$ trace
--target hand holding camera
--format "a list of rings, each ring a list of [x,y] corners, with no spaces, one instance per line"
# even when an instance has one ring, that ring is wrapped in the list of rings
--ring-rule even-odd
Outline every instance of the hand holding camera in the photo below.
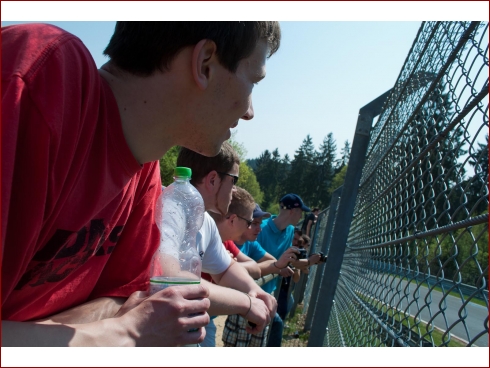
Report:
[[[302,248],[298,249],[298,251],[300,252],[295,254],[297,260],[304,259],[308,258],[307,257],[307,253],[306,249]]]
[[[288,267],[288,266],[291,261],[295,261],[297,256],[298,248],[294,247],[290,247],[280,256],[276,263],[277,267],[282,269]]]

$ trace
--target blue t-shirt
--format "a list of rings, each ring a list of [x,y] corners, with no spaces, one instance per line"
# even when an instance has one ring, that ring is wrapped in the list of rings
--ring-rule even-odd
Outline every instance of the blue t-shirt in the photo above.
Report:
[[[256,262],[262,258],[263,258],[266,253],[266,252],[257,241],[248,241],[241,245],[237,245],[241,252],[251,258]]]
[[[278,216],[272,216],[272,217],[263,221],[261,225],[262,229],[258,236],[257,241],[265,251],[271,254],[277,259],[291,246],[294,236],[294,231],[295,227],[293,225],[289,225],[282,231],[278,229],[272,220]],[[275,279],[263,285],[262,289],[267,292],[272,293],[276,288],[278,279]]]

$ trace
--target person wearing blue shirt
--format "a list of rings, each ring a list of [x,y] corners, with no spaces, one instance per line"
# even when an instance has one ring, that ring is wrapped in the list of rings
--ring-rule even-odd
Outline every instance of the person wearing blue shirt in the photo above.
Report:
[[[276,258],[279,258],[286,250],[292,246],[294,235],[295,226],[299,221],[303,215],[303,211],[310,212],[310,208],[306,206],[298,195],[290,193],[283,196],[280,200],[280,210],[278,216],[273,216],[263,222],[261,226],[262,230],[258,235],[257,240],[262,247],[266,251]],[[281,345],[283,329],[283,322],[277,312],[272,323],[269,340],[267,346],[280,347]],[[262,286],[265,291],[271,293],[277,288],[278,280],[275,279]],[[290,263],[297,268],[303,264],[295,260]]]

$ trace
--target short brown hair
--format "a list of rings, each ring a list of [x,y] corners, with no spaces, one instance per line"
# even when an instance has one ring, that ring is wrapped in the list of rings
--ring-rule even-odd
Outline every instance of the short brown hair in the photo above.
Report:
[[[304,240],[304,244],[306,245],[310,244],[311,239],[308,235],[304,234],[300,237]]]
[[[252,212],[255,207],[255,201],[248,191],[240,187],[236,187],[236,190],[232,192],[232,199],[227,213],[225,216],[212,212],[208,212],[210,216],[214,219],[216,223],[220,223],[227,217],[233,214],[243,217],[248,216],[247,212]]]
[[[220,173],[226,173],[232,169],[234,164],[240,164],[240,160],[238,155],[231,145],[226,140],[222,145],[218,155],[211,157],[204,156],[184,147],[181,147],[177,158],[177,166],[182,166],[191,168],[192,172],[191,184],[195,185],[201,183],[204,177],[214,170]],[[224,174],[218,174],[221,176]]]
[[[221,64],[231,72],[235,72],[240,61],[252,54],[259,40],[266,40],[269,48],[268,58],[277,51],[280,45],[281,33],[279,23],[275,21],[226,21],[205,22],[201,21],[162,21],[158,22],[146,21],[141,22],[131,21],[121,21],[116,23],[114,34],[104,52],[117,67],[136,75],[148,76],[157,70],[166,71],[172,60],[182,48],[194,45],[204,39],[209,39],[216,43],[218,57]]]
[[[232,199],[228,211],[227,216],[231,214],[235,214],[244,217],[247,212],[252,213],[255,207],[255,200],[249,192],[244,189],[240,187],[236,187],[236,191],[232,192]]]

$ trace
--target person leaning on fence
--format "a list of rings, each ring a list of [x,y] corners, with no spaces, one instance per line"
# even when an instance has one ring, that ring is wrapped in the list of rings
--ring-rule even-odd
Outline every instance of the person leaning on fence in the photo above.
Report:
[[[288,266],[289,262],[295,259],[296,249],[292,248],[288,249],[278,260],[264,250],[256,240],[261,230],[262,219],[270,217],[270,213],[262,211],[257,203],[253,212],[253,221],[250,227],[244,231],[240,238],[236,243],[241,252],[256,261],[260,269],[261,275],[278,274],[285,276],[292,275],[293,271]],[[222,340],[225,347],[265,347],[267,340],[268,325],[262,332],[251,334],[247,332],[248,321],[239,315],[230,315],[226,320],[222,336]]]
[[[279,48],[280,30],[278,22],[117,22],[113,36],[104,52],[110,60],[98,70],[88,50],[77,37],[53,25],[29,24],[2,27],[2,346],[112,346],[172,346],[196,343],[203,340],[209,304],[207,287],[203,285],[169,288],[147,298],[149,262],[159,244],[160,235],[153,219],[155,203],[161,191],[159,160],[171,146],[180,145],[209,156],[215,156],[239,119],[249,120],[254,116],[251,95],[254,84],[265,76],[265,60]]]
[[[223,216],[214,212],[208,212],[215,222],[224,247],[228,253],[239,265],[243,267],[251,274],[258,275],[257,278],[260,277],[260,270],[256,262],[241,253],[239,249],[235,246],[234,240],[239,239],[243,232],[248,228],[251,221],[252,214],[255,204],[252,196],[246,190],[236,186],[232,194],[232,199],[227,214]],[[204,340],[201,344],[202,347],[212,347],[216,346],[215,338],[216,334],[216,327],[213,320],[216,316],[211,316],[211,320],[206,327],[206,336]],[[214,282],[211,275],[206,273],[202,273],[202,278],[210,282]]]
[[[292,193],[284,195],[280,200],[280,209],[279,214],[264,221],[261,226],[262,230],[259,234],[257,240],[265,250],[277,258],[281,256],[292,245],[294,234],[295,226],[299,221],[302,215],[303,211],[310,211],[310,208],[306,206],[298,195]],[[281,346],[283,326],[283,322],[279,315],[276,313],[270,329],[270,335],[267,346],[276,347]],[[309,259],[294,260],[290,262],[295,268],[302,268],[319,262],[320,255],[312,255]],[[272,280],[261,287],[269,293],[273,293],[277,286],[277,280]]]
[[[300,268],[293,268],[293,276],[284,277],[282,278],[278,298],[277,297],[278,304],[277,313],[283,321],[285,320],[287,313],[289,313],[291,307],[294,302],[293,298],[292,293],[288,293],[290,286],[292,282],[297,283],[300,277]],[[300,249],[304,249],[304,240],[302,237],[302,231],[298,229],[295,229],[292,244],[293,247]]]
[[[211,303],[208,313],[212,315],[227,315],[239,313],[256,325],[248,328],[248,332],[255,333],[262,331],[276,313],[277,301],[269,294],[263,291],[249,275],[247,271],[230,257],[223,246],[216,224],[207,212],[204,223],[199,233],[199,250],[202,255],[202,271],[211,274],[214,284],[202,279],[202,282],[209,290],[209,299]],[[239,157],[228,142],[224,142],[220,154],[214,157],[207,157],[185,148],[180,149],[177,159],[177,165],[192,168],[193,176],[190,181],[200,193],[204,201],[205,210],[223,215],[227,214],[232,197],[232,193],[239,178]]]
[[[315,207],[311,212],[311,213],[306,216],[303,222],[301,230],[303,234],[308,235],[306,236],[311,236],[311,230],[314,224],[316,224],[317,219],[320,211],[319,208]]]

